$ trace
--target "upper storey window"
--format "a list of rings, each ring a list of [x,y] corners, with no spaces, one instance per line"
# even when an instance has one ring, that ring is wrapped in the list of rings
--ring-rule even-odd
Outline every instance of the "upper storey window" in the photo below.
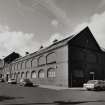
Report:
[[[31,59],[30,59],[26,61],[26,68],[31,68]]]
[[[46,61],[45,56],[40,56],[38,59],[38,65],[42,65],[46,64]]]
[[[32,63],[32,67],[37,67],[37,59],[35,58],[33,58]]]
[[[25,69],[25,61],[23,61],[21,67],[22,65],[22,69]]]
[[[51,53],[47,55],[46,60],[47,58],[47,63],[55,63],[56,61],[56,54],[55,53]]]

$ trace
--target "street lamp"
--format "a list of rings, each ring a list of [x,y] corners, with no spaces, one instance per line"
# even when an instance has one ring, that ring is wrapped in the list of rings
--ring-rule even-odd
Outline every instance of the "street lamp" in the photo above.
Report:
[[[94,79],[95,72],[90,72],[90,73],[92,76],[93,81]]]

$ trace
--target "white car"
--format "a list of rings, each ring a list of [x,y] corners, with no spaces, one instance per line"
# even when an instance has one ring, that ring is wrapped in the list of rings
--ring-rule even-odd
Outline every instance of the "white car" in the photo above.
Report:
[[[17,84],[16,79],[10,79],[12,78],[8,79],[8,82],[6,83],[12,84],[16,84],[16,82]]]
[[[33,82],[29,79],[21,79],[19,84],[22,86],[33,86]]]
[[[83,84],[83,88],[85,88],[87,90],[105,90],[105,82],[102,80],[89,80],[88,82]]]

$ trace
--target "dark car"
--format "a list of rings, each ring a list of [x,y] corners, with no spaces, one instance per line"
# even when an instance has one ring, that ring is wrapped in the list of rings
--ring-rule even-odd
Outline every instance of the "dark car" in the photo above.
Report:
[[[0,78],[0,82],[4,82],[4,79],[2,78]]]
[[[33,86],[33,82],[29,79],[21,79],[19,84],[22,86]]]

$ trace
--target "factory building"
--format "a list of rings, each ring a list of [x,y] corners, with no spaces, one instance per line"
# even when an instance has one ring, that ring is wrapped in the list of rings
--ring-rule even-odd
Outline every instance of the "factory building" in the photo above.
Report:
[[[10,79],[11,78],[15,78],[18,82],[21,78],[30,78],[32,81],[41,85],[61,86],[66,87],[78,87],[83,85],[83,83],[89,80],[94,79],[100,79],[104,80],[105,78],[105,54],[103,50],[102,50],[93,36],[91,32],[87,26],[86,28],[77,34],[76,35],[72,35],[69,37],[60,41],[56,41],[51,45],[45,48],[41,48],[40,50],[35,52],[31,54],[27,54],[26,56],[18,58],[9,63],[8,64],[8,65],[3,68],[5,75],[9,74]]]

